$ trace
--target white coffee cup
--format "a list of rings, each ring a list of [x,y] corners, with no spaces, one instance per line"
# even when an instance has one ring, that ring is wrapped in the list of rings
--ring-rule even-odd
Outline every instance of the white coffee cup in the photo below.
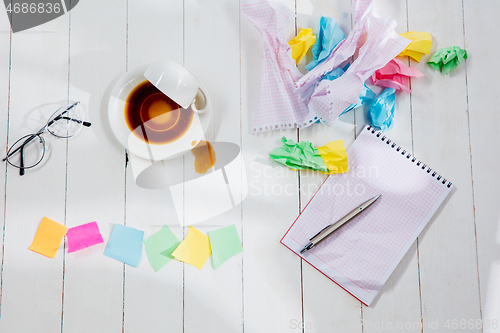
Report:
[[[144,73],[144,77],[154,85],[158,89],[183,108],[186,109],[191,107],[194,112],[200,114],[204,113],[208,108],[209,101],[206,90],[197,78],[179,63],[171,58],[165,58],[157,61],[151,64]],[[201,109],[197,106],[200,96],[203,100],[203,106]]]

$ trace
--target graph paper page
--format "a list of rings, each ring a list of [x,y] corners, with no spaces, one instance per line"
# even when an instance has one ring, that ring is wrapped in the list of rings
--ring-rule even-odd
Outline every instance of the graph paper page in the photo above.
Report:
[[[453,187],[449,182],[429,168],[391,142],[387,145],[387,138],[382,142],[382,135],[366,126],[348,152],[349,173],[329,176],[282,239],[282,243],[366,305],[371,303],[396,267]],[[336,221],[367,200],[379,194],[383,195],[364,212],[346,224],[310,251],[300,255],[300,251],[316,233],[327,225]]]

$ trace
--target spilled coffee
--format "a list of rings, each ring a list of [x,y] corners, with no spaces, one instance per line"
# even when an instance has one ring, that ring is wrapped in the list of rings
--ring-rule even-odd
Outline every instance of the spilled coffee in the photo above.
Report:
[[[161,145],[170,143],[175,141],[182,137],[188,130],[193,120],[194,113],[191,108],[185,109],[181,107],[158,89],[148,81],[144,81],[134,88],[127,98],[125,105],[125,119],[128,126],[135,136],[145,142],[150,144]]]
[[[191,151],[195,158],[195,165],[194,163],[195,171],[199,174],[205,174],[208,170],[214,166],[216,161],[216,157],[214,149],[212,145],[207,141],[201,140]]]

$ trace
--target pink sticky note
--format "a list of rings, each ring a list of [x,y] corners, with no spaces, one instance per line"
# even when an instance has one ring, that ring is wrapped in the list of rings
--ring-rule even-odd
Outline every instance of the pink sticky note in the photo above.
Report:
[[[96,244],[103,243],[103,240],[100,231],[96,222],[93,222],[85,224],[79,226],[68,229],[66,236],[68,241],[68,253],[74,252],[88,247]]]

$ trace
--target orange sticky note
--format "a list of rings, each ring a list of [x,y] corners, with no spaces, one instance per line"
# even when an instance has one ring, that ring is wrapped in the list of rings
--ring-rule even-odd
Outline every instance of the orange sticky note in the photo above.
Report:
[[[29,249],[33,251],[46,256],[50,258],[54,258],[60,245],[63,238],[66,235],[68,228],[46,217],[45,216],[42,220],[36,233],[33,241]]]

